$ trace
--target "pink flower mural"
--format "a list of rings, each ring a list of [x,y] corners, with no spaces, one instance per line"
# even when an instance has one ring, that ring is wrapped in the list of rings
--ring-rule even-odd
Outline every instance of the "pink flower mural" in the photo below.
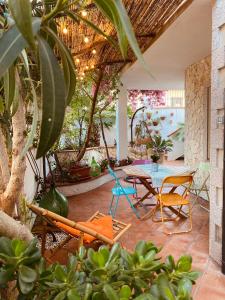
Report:
[[[153,107],[153,108],[157,107],[161,107],[165,106],[166,102],[166,91],[156,90],[129,90],[128,93],[128,97],[133,111],[137,111],[136,110],[140,105],[144,105]]]

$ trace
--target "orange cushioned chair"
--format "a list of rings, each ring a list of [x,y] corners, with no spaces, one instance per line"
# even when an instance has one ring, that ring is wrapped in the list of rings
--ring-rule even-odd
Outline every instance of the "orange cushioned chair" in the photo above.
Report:
[[[192,183],[193,179],[193,175],[182,175],[180,176],[170,176],[165,178],[159,192],[156,196],[158,203],[157,207],[161,208],[160,209],[161,219],[153,219],[154,222],[161,221],[165,226],[164,222],[171,221],[177,221],[180,217],[182,212],[182,214],[189,218],[190,224],[189,229],[181,231],[169,232],[165,230],[164,233],[168,234],[172,234],[185,233],[192,231],[192,221],[191,206],[189,200],[189,189]],[[172,211],[176,213],[176,218],[165,218],[163,208],[165,207],[169,207]],[[182,194],[176,193],[175,190],[180,186],[185,185],[185,189]],[[188,209],[188,214],[184,213],[182,210],[183,206],[188,206],[189,210]],[[163,192],[167,189],[170,188],[170,192]],[[177,211],[172,207],[178,207]]]

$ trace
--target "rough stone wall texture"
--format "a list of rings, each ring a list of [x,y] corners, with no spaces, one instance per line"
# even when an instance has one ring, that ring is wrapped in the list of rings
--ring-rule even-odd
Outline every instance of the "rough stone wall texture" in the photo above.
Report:
[[[188,67],[185,72],[185,109],[185,143],[184,147],[185,159],[185,163],[189,166],[194,169],[198,166],[199,163],[207,160],[207,141],[206,137],[207,133],[207,92],[211,84],[211,57],[209,56],[194,64]]]
[[[212,105],[211,106],[211,137],[210,160],[211,165],[210,188],[210,196],[211,200],[210,207],[210,253],[213,258],[220,263],[221,263],[222,246],[222,218],[223,184],[223,139],[224,125],[217,123],[218,117],[224,116],[225,76],[225,57],[224,53],[225,45],[225,0],[217,0],[213,2],[212,13],[212,69],[211,92]]]

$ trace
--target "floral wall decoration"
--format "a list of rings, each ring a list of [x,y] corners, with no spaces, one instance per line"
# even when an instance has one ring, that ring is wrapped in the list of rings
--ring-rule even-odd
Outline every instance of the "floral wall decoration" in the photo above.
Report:
[[[129,90],[128,93],[128,98],[131,105],[133,111],[137,111],[135,110],[142,106],[143,106],[155,108],[156,107],[162,107],[166,106],[166,91],[156,90]]]

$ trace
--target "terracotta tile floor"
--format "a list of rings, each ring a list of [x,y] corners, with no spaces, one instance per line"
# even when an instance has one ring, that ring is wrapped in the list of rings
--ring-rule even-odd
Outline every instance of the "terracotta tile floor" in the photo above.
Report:
[[[161,254],[164,257],[171,253],[176,259],[183,254],[190,254],[193,258],[193,268],[202,272],[202,274],[193,290],[193,298],[196,300],[212,300],[210,299],[220,300],[225,299],[225,277],[220,273],[220,268],[209,256],[208,252],[209,234],[208,230],[209,224],[209,219],[208,212],[197,205],[193,208],[193,229],[191,233],[178,235],[168,236],[162,233],[162,225],[159,223],[153,223],[151,219],[141,221],[137,219],[129,207],[125,199],[122,196],[117,211],[116,218],[132,225],[120,240],[128,249],[133,249],[134,245],[140,240],[151,240],[158,246],[163,246]],[[112,181],[90,192],[75,196],[70,198],[69,204],[70,208],[69,218],[78,221],[85,220],[98,210],[104,213],[107,213],[111,197],[111,188],[114,186]],[[139,209],[141,215],[145,213],[144,208]],[[142,194],[145,188],[139,188],[139,193]],[[181,226],[187,226],[184,222]],[[65,255],[60,252],[60,256]]]

